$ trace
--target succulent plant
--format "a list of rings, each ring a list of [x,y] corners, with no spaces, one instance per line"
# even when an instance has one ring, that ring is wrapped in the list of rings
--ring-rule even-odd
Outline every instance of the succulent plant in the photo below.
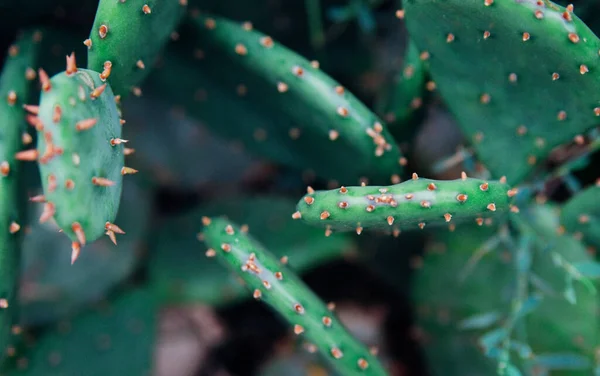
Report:
[[[161,310],[200,309],[226,321],[222,343],[201,343],[212,356],[197,357],[188,374],[273,374],[394,375],[398,374],[544,376],[600,375],[598,313],[600,225],[598,158],[600,150],[599,40],[596,1],[504,0],[311,0],[307,1],[173,0],[28,1],[0,0],[0,48],[7,49],[0,76],[0,228],[4,236],[0,251],[0,375],[157,375],[168,317]],[[263,314],[271,308],[282,320]]]

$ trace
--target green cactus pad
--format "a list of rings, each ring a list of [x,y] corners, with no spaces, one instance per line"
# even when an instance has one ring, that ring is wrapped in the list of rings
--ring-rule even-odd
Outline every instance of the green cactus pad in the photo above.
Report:
[[[413,41],[409,41],[404,59],[402,70],[395,76],[393,81],[383,91],[376,104],[377,113],[381,114],[388,123],[388,128],[398,142],[410,141],[418,127],[410,121],[414,114],[422,105],[424,100],[427,71],[426,61],[421,58],[419,50]]]
[[[15,158],[16,153],[23,148],[22,136],[27,130],[23,105],[32,91],[31,77],[26,74],[37,59],[38,48],[31,32],[27,32],[13,45],[9,49],[0,77],[0,241],[0,364],[12,343],[12,326],[18,324],[18,306],[17,297],[21,252],[19,244],[19,237],[22,217],[19,212],[19,205],[21,193],[20,180],[20,163]]]
[[[243,279],[246,285],[256,299],[260,299],[277,312],[290,324],[294,326],[294,333],[305,336],[330,363],[332,367],[345,375],[388,375],[376,357],[370,354],[369,350],[350,335],[343,325],[320,299],[302,281],[296,274],[236,225],[222,218],[205,219],[203,233],[205,244],[210,247],[207,256],[215,256]]]
[[[343,187],[333,190],[309,192],[298,203],[294,218],[300,218],[310,224],[326,227],[332,230],[346,231],[356,229],[357,233],[365,229],[391,229],[398,230],[423,228],[430,225],[458,223],[468,220],[483,223],[483,219],[501,216],[510,210],[510,197],[517,192],[501,181],[487,181],[469,178],[444,181],[419,178],[415,174],[411,180],[391,186],[375,186]]]
[[[100,0],[94,22],[89,39],[84,42],[89,46],[88,57],[88,68],[101,73],[103,78],[110,83],[115,94],[125,96],[137,88],[150,72],[156,58],[177,26],[185,12],[187,1],[169,0],[132,0],[124,1]],[[104,76],[109,72],[108,79]]]
[[[289,263],[299,274],[355,251],[354,245],[349,237],[341,234],[324,238],[322,230],[306,226],[293,220],[289,215],[294,209],[295,201],[280,197],[240,197],[216,200],[193,211],[161,223],[152,240],[149,275],[155,285],[161,300],[168,304],[191,303],[199,302],[216,306],[227,305],[248,297],[245,289],[234,275],[217,263],[207,259],[204,255],[206,248],[198,249],[197,228],[203,216],[211,216],[226,215],[230,220],[247,225],[254,236],[279,258],[285,256]]]
[[[576,195],[572,198],[562,207],[561,212],[560,220],[566,231],[574,235],[593,247],[600,251],[600,179],[598,184],[587,188]]]
[[[96,376],[117,375],[152,375],[158,320],[158,308],[152,293],[144,289],[124,290],[113,299],[77,317],[72,321],[66,320],[48,329],[34,342],[16,354],[13,368],[2,374],[9,376],[33,376],[44,375],[53,376],[76,375]]]
[[[357,184],[360,177],[367,177],[381,184],[388,184],[402,172],[401,154],[385,126],[365,105],[338,83],[306,59],[278,43],[268,36],[252,29],[250,25],[233,22],[226,19],[198,16],[181,29],[179,39],[165,55],[162,67],[153,76],[151,83],[155,91],[169,94],[165,99],[184,108],[189,114],[203,122],[207,128],[225,138],[241,142],[248,150],[281,164],[313,172],[319,177],[338,180],[341,184]],[[176,79],[180,74],[185,80]]]
[[[44,325],[78,313],[86,304],[94,302],[104,297],[117,285],[130,276],[138,264],[139,256],[143,251],[150,224],[152,205],[152,194],[142,189],[133,179],[128,179],[124,182],[121,208],[115,222],[128,234],[118,239],[118,246],[114,245],[107,236],[85,246],[75,268],[69,264],[70,256],[68,251],[71,242],[59,232],[55,224],[48,222],[31,224],[31,230],[23,236],[20,293],[20,323],[25,326]],[[37,211],[31,217],[36,222],[42,209],[36,205],[31,207]]]
[[[598,57],[600,41],[577,16],[548,1],[527,0],[519,1],[465,0],[409,0],[404,2],[407,29],[418,47],[429,56],[430,73],[446,103],[454,114],[461,128],[474,145],[481,160],[495,177],[506,175],[510,184],[518,184],[544,161],[554,147],[571,141],[574,137],[597,125],[600,119],[600,63]]]
[[[107,232],[106,224],[114,222],[119,206],[122,187],[122,169],[124,165],[124,145],[121,139],[121,125],[115,99],[110,86],[103,83],[95,72],[84,69],[80,69],[70,74],[63,72],[49,80],[47,89],[42,88],[38,120],[44,126],[38,137],[38,152],[40,171],[46,201],[45,205],[48,215],[52,214],[58,225],[71,240],[81,245],[96,240]],[[83,236],[76,234],[78,227]]]

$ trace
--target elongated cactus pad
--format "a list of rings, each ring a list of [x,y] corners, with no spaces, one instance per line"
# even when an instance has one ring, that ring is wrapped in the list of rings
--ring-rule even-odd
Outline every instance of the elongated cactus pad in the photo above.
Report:
[[[187,1],[179,0],[130,0],[124,1],[100,0],[90,36],[84,43],[88,46],[88,69],[99,72],[103,81],[108,79],[115,94],[124,96],[133,91],[137,91],[140,84],[149,73],[157,56],[180,21],[186,8]]]
[[[53,217],[64,232],[73,242],[74,259],[82,245],[97,239],[108,231],[115,233],[124,232],[113,224],[119,207],[122,187],[122,174],[129,172],[124,166],[124,142],[121,138],[121,124],[114,96],[110,87],[102,81],[96,72],[83,69],[76,69],[73,54],[68,60],[67,71],[56,75],[50,80],[41,70],[42,92],[37,117],[31,116],[30,121],[39,131],[37,151],[32,149],[26,156],[38,158],[46,203],[44,212],[39,220],[43,222]]]
[[[14,359],[16,364],[7,372],[1,374],[9,376],[31,376],[46,375],[50,376],[73,375],[99,376],[112,375],[152,375],[154,363],[154,350],[157,338],[158,310],[155,298],[148,289],[124,289],[114,298],[97,307],[81,314],[71,321],[66,320],[43,331],[40,336],[17,353]]]
[[[183,106],[193,116],[201,120],[207,127],[223,137],[242,142],[245,147],[257,154],[286,165],[314,172],[317,176],[327,179],[336,179],[342,184],[357,184],[359,178],[366,177],[387,185],[402,172],[401,155],[385,125],[361,101],[308,60],[278,43],[268,36],[252,29],[251,25],[237,23],[226,19],[198,16],[180,30],[180,37],[164,58],[163,72],[153,73],[153,84],[162,92],[170,93],[167,100]],[[194,56],[193,64],[185,60]],[[188,79],[178,80],[180,74]]]
[[[567,9],[555,5],[549,1],[527,0],[516,1],[470,0],[409,0],[404,2],[407,29],[420,50],[429,58],[430,73],[446,103],[455,115],[463,132],[470,138],[480,158],[495,177],[506,175],[510,184],[517,184],[529,175],[549,154],[554,147],[569,142],[577,135],[597,125],[600,114],[600,63],[598,59],[600,41],[584,23]],[[564,98],[579,98],[573,102]]]
[[[360,343],[349,334],[343,325],[320,299],[287,267],[236,225],[222,218],[205,218],[203,235],[206,245],[210,248],[207,252],[207,256],[216,256],[242,278],[256,299],[260,299],[286,319],[294,328],[294,332],[299,335],[303,334],[307,340],[313,343],[321,354],[328,359],[333,367],[344,375],[387,375],[386,371],[377,359]]]
[[[560,221],[565,230],[570,233],[581,239],[586,243],[600,251],[600,179],[597,184],[582,191],[569,200],[561,209]]]
[[[511,209],[510,198],[516,193],[516,189],[510,189],[507,184],[500,181],[487,181],[470,178],[443,181],[419,178],[414,174],[413,179],[391,186],[376,186],[342,187],[338,189],[323,191],[309,191],[298,203],[295,218],[301,218],[309,224],[322,226],[334,230],[345,231],[355,229],[359,233],[364,229],[392,229],[397,230],[423,228],[427,225],[438,225],[471,220],[482,224],[484,219],[505,214]]]
[[[18,307],[17,294],[19,277],[21,252],[18,238],[20,227],[19,198],[20,194],[19,179],[20,168],[19,162],[15,157],[16,153],[22,149],[22,136],[27,130],[23,105],[27,99],[32,88],[31,80],[35,77],[35,71],[31,71],[31,67],[35,62],[38,50],[31,31],[22,36],[18,42],[10,47],[0,78],[0,237],[0,364],[7,353],[12,343],[12,326],[18,324]]]

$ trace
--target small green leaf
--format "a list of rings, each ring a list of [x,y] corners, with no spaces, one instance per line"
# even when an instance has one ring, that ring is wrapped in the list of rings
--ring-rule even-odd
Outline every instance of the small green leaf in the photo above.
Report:
[[[494,324],[500,320],[502,316],[499,312],[486,312],[488,313],[477,314],[469,317],[463,320],[459,324],[459,328],[464,330],[475,329],[483,329],[489,327]]]

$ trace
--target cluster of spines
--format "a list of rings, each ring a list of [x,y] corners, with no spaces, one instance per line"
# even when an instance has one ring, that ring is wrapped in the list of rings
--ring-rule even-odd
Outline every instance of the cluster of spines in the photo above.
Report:
[[[15,155],[16,159],[22,161],[36,161],[41,165],[47,164],[55,158],[63,156],[64,152],[63,148],[55,143],[51,133],[45,130],[43,121],[39,117],[40,106],[34,105],[23,105],[24,109],[29,113],[26,117],[26,121],[43,137],[44,145],[44,151],[40,151],[40,142],[37,149],[31,149],[19,152]],[[74,263],[80,254],[81,248],[88,241],[80,222],[73,222],[70,227],[71,231],[76,235],[76,239],[72,243],[72,251],[71,262]],[[53,218],[56,212],[56,204],[47,200],[45,195],[38,195],[30,198],[30,201],[44,204],[44,208],[39,220],[41,224]],[[91,91],[89,98],[81,86],[76,98],[81,101],[94,100],[100,97],[108,85],[104,84]],[[84,132],[93,128],[98,122],[98,118],[88,118],[76,122],[73,126],[75,132]],[[104,227],[105,234],[116,244],[116,234],[125,234],[125,232],[115,224],[107,221]],[[41,67],[38,72],[42,92],[48,92],[52,90],[52,83],[47,73]],[[66,66],[65,75],[71,76],[78,72],[74,53],[66,57]],[[92,185],[103,187],[115,186],[116,182],[101,176],[94,176],[89,180]],[[56,176],[52,173],[47,176],[47,193],[53,193],[58,187]],[[56,104],[53,109],[52,122],[59,123],[64,111],[69,111]],[[121,175],[134,174],[139,171],[124,165],[121,169]],[[111,146],[116,146],[129,142],[120,138],[113,138],[109,140]],[[73,152],[70,159],[74,166],[79,166],[81,162],[79,155]],[[65,179],[64,188],[70,190],[75,189],[75,182],[71,179]],[[131,155],[135,149],[124,148],[123,155]],[[70,100],[72,105],[76,99],[73,96]],[[126,122],[121,118],[119,123],[122,125]],[[120,97],[116,96],[114,100],[118,103]]]
[[[388,187],[372,187],[364,185],[359,187],[347,187],[326,191],[316,191],[308,186],[307,194],[299,201],[296,212],[291,215],[295,219],[303,219],[311,224],[326,227],[326,235],[331,234],[332,230],[347,230],[354,229],[359,236],[365,228],[378,229],[392,229],[394,237],[400,235],[400,226],[410,229],[415,225],[424,230],[426,224],[438,225],[449,222],[450,230],[455,230],[455,223],[450,223],[454,217],[460,220],[473,219],[480,226],[491,221],[493,216],[507,211],[518,212],[518,208],[510,203],[510,199],[517,194],[517,189],[507,187],[505,178],[495,181],[487,181],[470,178],[463,171],[461,179],[449,181],[442,181],[427,179],[421,179],[414,172],[411,180]]]
[[[247,288],[251,290],[254,298],[263,301],[282,316],[291,324],[296,335],[303,335],[311,342],[310,347],[317,350],[329,360],[334,368],[346,375],[362,374],[379,375],[387,375],[383,367],[371,352],[350,335],[333,313],[334,305],[324,303],[285,265],[288,258],[284,257],[278,260],[247,234],[248,230],[247,226],[238,226],[222,218],[213,218],[203,217],[204,230],[199,238],[207,244],[206,256],[217,257],[244,280]]]

